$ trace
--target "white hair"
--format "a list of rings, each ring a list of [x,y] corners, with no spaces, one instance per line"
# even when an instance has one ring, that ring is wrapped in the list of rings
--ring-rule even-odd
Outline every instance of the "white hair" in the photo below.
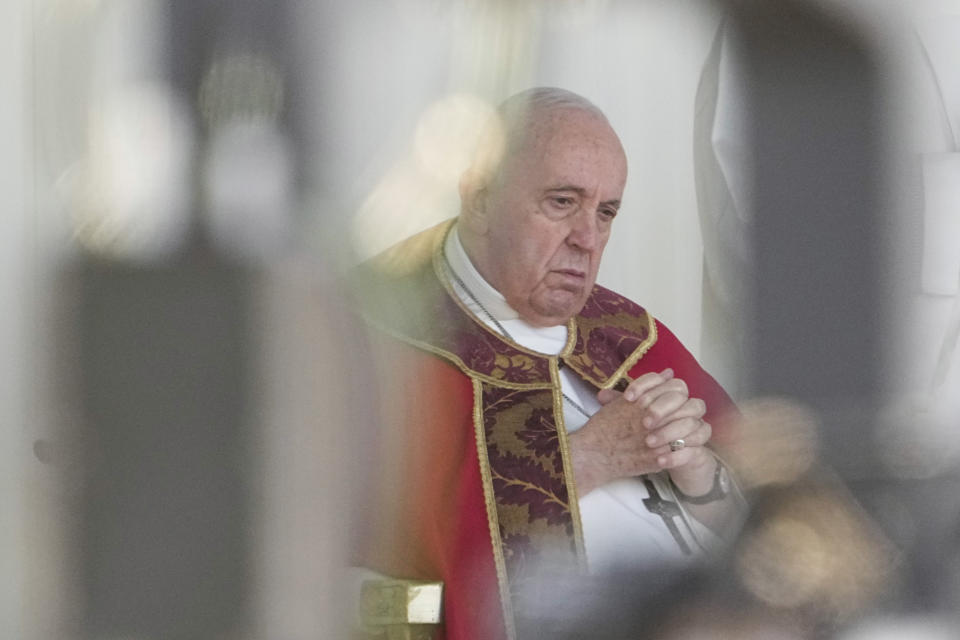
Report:
[[[589,112],[606,121],[606,117],[602,111],[585,97],[565,89],[554,87],[535,87],[513,95],[502,102],[497,109],[497,114],[509,124],[519,125],[524,124],[523,120],[533,115],[558,110],[576,109]]]
[[[475,179],[487,183],[499,172],[504,160],[522,147],[537,120],[548,113],[565,110],[577,110],[586,112],[608,123],[604,113],[594,104],[584,97],[568,90],[555,87],[535,87],[513,95],[501,102],[492,121],[486,126],[470,169]]]

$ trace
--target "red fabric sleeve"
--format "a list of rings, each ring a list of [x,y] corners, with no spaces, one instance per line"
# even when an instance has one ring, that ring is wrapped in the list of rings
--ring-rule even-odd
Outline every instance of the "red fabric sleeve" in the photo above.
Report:
[[[473,389],[469,378],[443,360],[399,343],[387,361],[395,375],[388,375],[383,423],[388,431],[380,440],[378,462],[370,467],[380,478],[373,514],[367,514],[368,530],[364,532],[364,549],[359,560],[360,565],[396,578],[444,581],[444,640],[498,640],[506,638],[473,424]]]
[[[656,321],[658,340],[628,373],[633,379],[649,372],[658,372],[668,368],[673,369],[676,377],[684,380],[689,388],[690,396],[702,399],[706,404],[707,412],[704,418],[713,428],[712,442],[722,447],[733,444],[737,437],[735,425],[739,414],[731,398],[715,379],[701,367],[697,361],[670,330],[659,321]]]

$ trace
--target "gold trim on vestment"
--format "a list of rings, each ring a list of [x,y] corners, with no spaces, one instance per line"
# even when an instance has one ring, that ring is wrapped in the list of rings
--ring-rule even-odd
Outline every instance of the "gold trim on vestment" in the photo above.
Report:
[[[609,389],[614,387],[620,379],[625,377],[629,382],[630,378],[626,374],[645,354],[657,341],[657,332],[655,320],[651,314],[645,313],[649,331],[647,336],[639,346],[634,350],[614,373],[607,380],[604,384],[599,387],[602,389]],[[577,370],[574,366],[570,367]]]
[[[492,476],[486,443],[483,414],[483,384],[475,377],[472,381],[474,396],[473,418],[479,462],[491,544],[493,552],[505,629],[508,640],[516,640],[516,634],[509,582],[507,576],[499,523],[498,511],[493,489]]]
[[[553,385],[553,408],[564,475],[564,479],[568,494],[568,509],[570,513],[573,529],[573,535],[579,568],[583,571],[588,570],[588,563],[585,548],[581,517],[579,507],[573,467],[572,454],[570,450],[564,415],[562,385],[559,375],[558,358],[552,356],[549,360],[549,368]]]
[[[576,322],[576,316],[570,318],[567,324],[567,339],[566,343],[558,355],[558,358],[565,358],[571,354],[576,344],[579,333],[579,329]]]

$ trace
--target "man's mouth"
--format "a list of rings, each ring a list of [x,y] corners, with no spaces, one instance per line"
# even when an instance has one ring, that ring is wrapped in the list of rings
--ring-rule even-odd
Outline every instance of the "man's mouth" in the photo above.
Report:
[[[576,269],[556,269],[551,272],[555,277],[556,285],[564,289],[575,291],[579,291],[584,287],[586,276],[586,272]]]

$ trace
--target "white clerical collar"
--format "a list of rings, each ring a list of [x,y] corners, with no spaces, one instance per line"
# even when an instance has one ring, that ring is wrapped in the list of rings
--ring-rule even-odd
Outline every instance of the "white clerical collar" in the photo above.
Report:
[[[509,305],[503,295],[487,282],[475,268],[460,241],[456,225],[448,234],[444,247],[447,264],[456,276],[452,285],[453,291],[474,315],[490,328],[499,333],[503,333],[517,343],[533,351],[545,354],[555,355],[561,352],[567,341],[567,326],[535,327],[521,318],[518,312]],[[461,283],[455,282],[458,277]]]
[[[465,250],[459,238],[457,224],[452,229],[447,236],[444,249],[449,266],[460,279],[476,300],[464,299],[475,315],[481,316],[485,315],[482,310],[473,308],[477,303],[499,322],[518,319],[519,315],[507,302],[503,295],[487,282],[475,268]]]

